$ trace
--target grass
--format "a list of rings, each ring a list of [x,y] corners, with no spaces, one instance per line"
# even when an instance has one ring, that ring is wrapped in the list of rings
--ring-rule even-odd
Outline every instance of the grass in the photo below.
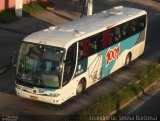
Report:
[[[18,19],[18,18],[15,14],[15,13],[14,9],[7,9],[9,10],[4,10],[0,12],[0,23],[5,23],[3,24],[8,23],[9,23]]]
[[[23,12],[25,16],[27,14],[25,13],[32,15],[39,12],[43,11],[43,10],[47,8],[45,7],[52,6],[53,6],[53,3],[49,2],[45,3],[41,2],[36,1],[38,2],[32,2],[29,4],[23,6]]]
[[[44,6],[43,8],[42,4],[39,3],[41,2],[31,2],[31,3],[23,6],[23,13],[25,14],[26,13],[32,15],[36,13],[40,12],[44,10]]]
[[[31,3],[24,5],[23,6],[23,16],[26,16],[35,14],[42,11],[48,6],[52,6],[54,5],[50,2],[46,3],[40,2],[31,2]],[[19,18],[15,15],[15,11],[14,8],[11,8],[11,9],[0,11],[0,23],[6,23],[4,24],[12,22],[18,19]]]
[[[106,94],[100,98],[92,104],[86,108],[80,111],[69,117],[68,116],[68,121],[72,120],[77,121],[85,121],[89,120],[89,116],[107,116],[114,110],[120,111],[119,110],[120,106],[124,104],[128,101],[135,96],[138,96],[138,93],[142,91],[151,84],[157,79],[160,78],[160,65],[156,64],[158,65],[152,65],[146,68],[141,69],[137,72],[136,76],[137,80],[140,80],[139,83],[130,83],[131,81],[125,86],[120,89],[108,94]]]
[[[137,74],[137,79],[141,80],[140,81],[139,85],[143,87],[144,88],[145,88],[149,85],[155,81],[153,80],[155,80],[160,77],[160,66],[158,65],[153,65],[149,66],[146,70],[146,68],[139,70]]]

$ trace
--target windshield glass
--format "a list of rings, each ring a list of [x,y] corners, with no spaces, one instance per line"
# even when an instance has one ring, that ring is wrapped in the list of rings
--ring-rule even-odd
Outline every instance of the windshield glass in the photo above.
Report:
[[[43,45],[33,44],[27,43],[23,43],[21,46],[18,59],[17,68],[17,73],[18,81],[24,82],[25,83],[30,84],[34,86],[47,87],[60,87],[61,82],[62,64],[62,60],[64,53],[64,49],[56,47],[54,47]]]

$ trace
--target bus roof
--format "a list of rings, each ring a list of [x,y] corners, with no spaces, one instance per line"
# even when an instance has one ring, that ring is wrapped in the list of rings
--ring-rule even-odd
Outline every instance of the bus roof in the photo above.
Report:
[[[114,7],[108,10],[100,12],[100,13],[93,14],[92,16],[85,17],[62,25],[50,27],[47,29],[37,32],[34,33],[28,36],[24,39],[25,42],[29,42],[33,43],[44,44],[46,45],[60,47],[65,48],[72,44],[73,43],[84,38],[86,38],[97,33],[108,29],[112,27],[142,15],[146,14],[147,13],[143,10],[132,8],[120,6],[116,7]]]

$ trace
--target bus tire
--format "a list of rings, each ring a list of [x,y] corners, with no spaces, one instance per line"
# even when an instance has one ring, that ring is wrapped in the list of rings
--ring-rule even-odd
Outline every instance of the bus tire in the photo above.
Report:
[[[125,66],[128,66],[130,64],[131,60],[131,52],[127,54],[129,55],[126,56],[125,62]]]
[[[78,95],[82,93],[85,89],[85,79],[81,79],[78,84],[76,90],[76,95]]]

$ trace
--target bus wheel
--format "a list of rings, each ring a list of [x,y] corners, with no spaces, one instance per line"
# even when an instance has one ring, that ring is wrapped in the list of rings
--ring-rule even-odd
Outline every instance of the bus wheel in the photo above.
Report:
[[[130,64],[131,60],[131,53],[128,53],[127,57],[126,55],[125,66],[128,66]]]
[[[76,90],[76,95],[78,95],[82,93],[84,91],[85,87],[85,81],[82,79],[78,84]]]

